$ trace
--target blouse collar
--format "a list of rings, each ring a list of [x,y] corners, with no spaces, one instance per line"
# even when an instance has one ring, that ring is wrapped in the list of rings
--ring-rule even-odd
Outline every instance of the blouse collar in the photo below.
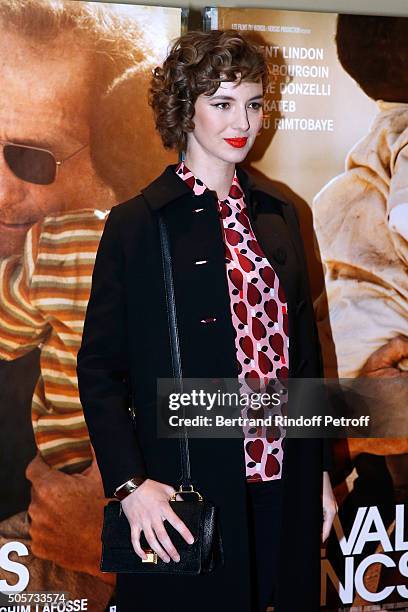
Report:
[[[197,197],[210,190],[201,179],[194,175],[192,171],[188,168],[182,160],[176,168],[176,173],[193,191]],[[223,200],[219,200],[220,203],[229,204],[240,210],[244,207],[244,193],[239,183],[236,170],[235,170],[234,174],[227,198]]]

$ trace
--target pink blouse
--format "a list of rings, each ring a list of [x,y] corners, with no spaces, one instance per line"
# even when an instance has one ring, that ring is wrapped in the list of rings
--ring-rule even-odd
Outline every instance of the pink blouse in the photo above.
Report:
[[[243,193],[235,173],[228,196],[224,201],[218,200],[218,208],[224,237],[226,269],[229,291],[232,323],[236,333],[235,343],[241,393],[249,394],[266,392],[270,394],[284,392],[284,387],[277,379],[288,378],[288,350],[289,346],[287,304],[284,289],[259,245],[251,228]],[[280,478],[283,456],[283,441],[285,429],[275,426],[244,427],[244,446],[246,469],[247,482],[266,481]],[[203,194],[208,188],[181,162],[176,169],[177,175],[189,185],[196,196]],[[263,406],[258,409],[245,407],[241,414],[245,417],[262,418],[281,413],[285,405],[283,400],[279,406]]]

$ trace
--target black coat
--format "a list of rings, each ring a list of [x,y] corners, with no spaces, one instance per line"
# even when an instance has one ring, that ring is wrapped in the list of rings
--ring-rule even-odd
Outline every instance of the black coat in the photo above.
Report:
[[[225,271],[223,240],[214,192],[199,196],[199,205],[205,209],[202,214],[194,214],[198,201],[189,187],[175,175],[174,166],[170,166],[137,197],[113,208],[108,218],[97,255],[77,370],[81,401],[107,496],[120,484],[137,474],[146,474],[149,478],[176,486],[180,475],[177,440],[158,438],[156,434],[156,380],[172,376],[167,317],[157,217],[157,210],[162,210],[169,231],[184,377],[194,378],[237,377],[234,331],[231,323],[228,286]],[[191,439],[190,449],[193,478],[201,492],[219,506],[225,557],[225,566],[210,575],[190,577],[131,576],[135,591],[134,610],[138,612],[173,610],[180,612],[250,612],[250,581],[244,463],[242,439]],[[282,538],[280,570],[276,609],[280,612],[319,610],[320,577],[321,487],[323,469],[329,467],[329,458],[320,439],[286,439],[282,472],[284,505],[282,525],[275,528]],[[268,187],[257,185],[243,170],[238,170],[238,178],[244,191],[253,230],[261,247],[283,284],[287,296],[289,323],[289,376],[314,377],[321,375],[321,359],[298,220],[293,206]],[[128,408],[129,388],[133,389],[133,398],[136,408],[136,435],[131,423]],[[215,316],[216,323],[203,325],[200,320]],[[209,264],[197,266],[195,261],[206,259]]]

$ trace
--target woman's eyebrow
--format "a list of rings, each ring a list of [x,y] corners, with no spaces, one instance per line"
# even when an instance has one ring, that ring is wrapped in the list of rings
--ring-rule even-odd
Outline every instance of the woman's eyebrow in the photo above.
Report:
[[[235,98],[230,96],[220,95],[214,95],[210,96],[209,95],[209,99],[214,100],[214,99],[227,101],[231,101],[235,100]],[[256,100],[264,98],[263,97],[262,93],[249,99],[248,101],[252,101]]]
[[[222,95],[216,95],[212,94],[214,95],[210,96],[209,95],[209,99],[214,100],[212,99],[217,99],[229,101],[234,100],[235,98],[230,96]]]

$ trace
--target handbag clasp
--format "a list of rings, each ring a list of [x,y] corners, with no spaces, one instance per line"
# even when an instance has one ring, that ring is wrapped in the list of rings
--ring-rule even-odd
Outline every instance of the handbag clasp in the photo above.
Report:
[[[157,553],[149,549],[145,551],[146,555],[147,555],[147,559],[142,559],[142,563],[150,563],[157,564],[158,558],[158,557]]]
[[[181,501],[176,499],[177,495],[180,494],[193,494],[197,496],[199,502],[200,502],[204,501],[202,496],[199,492],[194,490],[193,485],[189,485],[188,488],[184,488],[183,485],[180,485],[179,490],[174,493],[170,499],[170,501]]]

